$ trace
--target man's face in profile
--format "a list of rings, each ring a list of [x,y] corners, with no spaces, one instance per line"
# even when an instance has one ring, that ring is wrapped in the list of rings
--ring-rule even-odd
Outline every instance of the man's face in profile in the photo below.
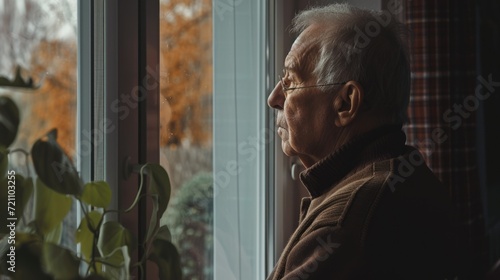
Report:
[[[331,143],[335,141],[334,132],[334,120],[333,99],[335,95],[333,89],[329,88],[323,91],[318,87],[295,89],[290,88],[306,86],[313,86],[317,84],[317,80],[312,73],[315,65],[319,49],[315,36],[321,36],[319,27],[311,26],[302,32],[295,41],[285,60],[283,77],[273,90],[268,99],[268,106],[277,109],[277,131],[282,141],[281,145],[284,153],[289,156],[298,156],[306,166],[310,165],[328,154]]]

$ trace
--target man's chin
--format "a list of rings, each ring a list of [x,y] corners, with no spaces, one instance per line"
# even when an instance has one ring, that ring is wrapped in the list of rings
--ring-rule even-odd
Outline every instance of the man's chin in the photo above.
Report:
[[[282,139],[281,147],[282,145],[282,150],[284,154],[290,157],[297,155],[296,151],[291,147],[288,141],[283,141]]]

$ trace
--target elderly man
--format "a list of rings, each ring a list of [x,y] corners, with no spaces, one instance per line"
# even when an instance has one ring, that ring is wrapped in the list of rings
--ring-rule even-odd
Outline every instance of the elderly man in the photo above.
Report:
[[[342,3],[300,12],[293,21],[293,31],[299,34],[284,62],[284,72],[268,99],[269,106],[277,110],[277,126],[283,152],[289,156],[297,156],[306,168],[300,175],[300,179],[311,195],[302,200],[300,222],[268,279],[453,279],[454,234],[452,210],[444,187],[426,165],[422,156],[415,148],[405,145],[406,137],[401,127],[406,121],[410,87],[410,73],[409,58],[405,42],[405,28],[387,13],[363,10]]]

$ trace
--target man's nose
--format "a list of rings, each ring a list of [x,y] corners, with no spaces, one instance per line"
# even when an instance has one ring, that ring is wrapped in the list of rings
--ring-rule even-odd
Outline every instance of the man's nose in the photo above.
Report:
[[[269,96],[267,101],[268,105],[269,106],[275,109],[282,110],[284,105],[285,97],[283,93],[282,88],[280,81],[278,81],[278,82]]]

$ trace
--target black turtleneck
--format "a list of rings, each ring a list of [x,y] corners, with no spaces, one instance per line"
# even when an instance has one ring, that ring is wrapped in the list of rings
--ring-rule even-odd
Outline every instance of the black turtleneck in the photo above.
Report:
[[[300,178],[303,184],[309,192],[312,198],[320,196],[331,189],[334,185],[354,170],[361,168],[374,161],[396,157],[404,153],[405,148],[406,136],[402,129],[402,125],[389,125],[380,127],[369,132],[354,138],[333,153],[319,161],[301,173]]]

